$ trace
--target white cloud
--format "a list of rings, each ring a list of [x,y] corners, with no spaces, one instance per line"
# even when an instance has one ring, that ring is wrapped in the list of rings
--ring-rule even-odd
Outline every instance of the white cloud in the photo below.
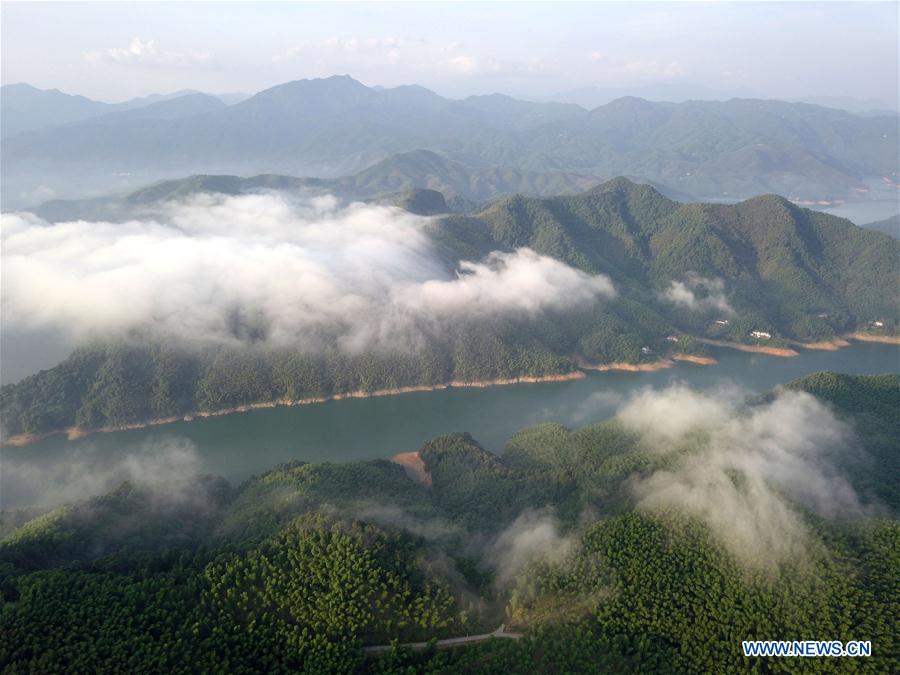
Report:
[[[489,554],[497,573],[497,580],[500,585],[507,585],[528,565],[536,563],[560,563],[574,550],[575,543],[571,538],[561,535],[559,523],[553,514],[545,510],[526,510],[512,523],[500,533],[490,549]]]
[[[612,56],[604,51],[594,50],[588,54],[588,59],[591,63],[591,72],[616,80],[628,82],[637,80],[644,81],[655,81],[668,80],[682,77],[686,74],[683,66],[677,61],[668,61],[631,59]]]
[[[439,330],[442,322],[510,313],[529,317],[548,310],[573,308],[611,297],[615,290],[607,277],[589,275],[526,249],[492,254],[482,262],[461,262],[455,276],[438,260],[426,230],[431,220],[390,207],[355,204],[340,210],[331,196],[296,203],[274,193],[239,197],[203,195],[168,205],[156,217],[116,224],[78,221],[51,225],[28,213],[3,214],[0,229],[3,244],[2,311],[8,329],[62,329],[77,339],[152,332],[189,341],[240,342],[250,340],[312,348],[326,341],[353,351],[384,345],[396,348],[419,344],[425,330]]]
[[[461,55],[445,61],[449,68],[458,73],[463,74],[471,74],[479,72],[481,68],[479,61],[476,57],[468,55]]]
[[[111,457],[90,446],[68,451],[63,457],[51,462],[22,458],[4,458],[4,482],[11,494],[6,496],[1,508],[25,505],[53,506],[109,492],[125,481],[148,491],[150,495],[165,503],[182,503],[192,501],[193,479],[204,470],[194,444],[185,439],[166,439],[144,443],[137,449]]]
[[[429,73],[441,77],[453,77],[510,72],[536,72],[545,68],[543,59],[532,59],[526,62],[501,61],[487,56],[461,52],[464,43],[456,41],[445,43],[435,43],[419,38],[375,37],[336,37],[300,42],[274,54],[271,58],[274,64],[287,64],[302,61],[306,75],[327,76],[338,72],[365,73],[389,65],[395,74],[402,72],[413,78]]]
[[[376,59],[390,64],[398,62],[404,41],[394,37],[341,37],[333,36],[320,40],[300,42],[272,56],[273,63],[282,63],[310,57],[320,59],[325,55],[331,64],[337,60],[345,64]],[[421,41],[412,41],[412,45],[421,45]]]
[[[30,191],[20,193],[20,198],[29,203],[41,203],[53,199],[56,195],[56,191],[52,188],[46,185],[39,185],[38,187]]]
[[[685,72],[682,66],[676,61],[667,62],[651,61],[638,61],[627,62],[621,65],[621,70],[627,74],[646,78],[665,79],[674,79],[684,76]]]
[[[135,36],[126,48],[113,48],[83,52],[82,56],[88,63],[109,63],[121,65],[160,66],[181,66],[203,64],[210,64],[213,60],[213,54],[207,51],[197,52],[178,51],[162,49],[154,39],[144,40]]]
[[[720,542],[740,560],[753,568],[770,568],[806,552],[812,539],[794,503],[827,517],[860,515],[863,511],[851,486],[834,467],[831,456],[852,446],[850,431],[822,404],[804,392],[780,391],[772,401],[743,411],[730,396],[699,394],[679,385],[663,391],[643,391],[623,406],[618,417],[625,428],[638,433],[649,447],[672,456],[672,465],[632,484],[641,509],[682,511],[706,523]]]
[[[736,313],[728,301],[725,292],[725,285],[723,280],[718,278],[706,278],[693,273],[688,273],[684,282],[673,280],[668,287],[662,294],[663,299],[694,312],[717,312],[724,315],[732,316]]]
[[[695,393],[683,385],[679,384],[660,392],[649,388],[636,393],[617,413],[617,419],[630,430],[639,432],[652,447],[669,450],[688,435],[697,431],[721,426],[727,422],[734,413],[734,408],[719,397],[710,397]]]
[[[401,304],[424,313],[438,311],[443,314],[492,315],[500,308],[533,316],[549,308],[569,308],[593,302],[600,298],[611,298],[616,293],[608,277],[601,275],[592,276],[546,256],[542,256],[527,248],[519,248],[514,253],[494,252],[482,263],[460,262],[457,278],[450,280],[432,280],[403,288],[395,296]]]
[[[565,419],[568,425],[578,427],[601,420],[609,418],[623,402],[623,395],[613,390],[602,390],[593,392],[588,396],[580,401],[574,408],[567,404],[564,410],[552,411],[544,415],[544,419]]]

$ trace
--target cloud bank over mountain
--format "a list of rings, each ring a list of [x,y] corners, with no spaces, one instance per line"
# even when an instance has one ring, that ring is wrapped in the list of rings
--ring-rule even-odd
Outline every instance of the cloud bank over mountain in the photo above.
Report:
[[[613,297],[615,291],[608,277],[585,273],[527,249],[494,252],[481,262],[461,262],[455,271],[440,259],[426,230],[430,220],[392,207],[356,204],[340,209],[332,196],[299,202],[274,193],[236,197],[204,194],[165,205],[155,217],[118,224],[80,221],[51,225],[29,213],[3,214],[2,243],[4,252],[3,313],[9,329],[60,329],[76,340],[135,334],[178,338],[186,343],[251,343],[313,347],[328,342],[355,353],[380,346],[414,347],[425,331],[440,330],[443,324],[508,314],[534,316],[549,310],[563,310]]]

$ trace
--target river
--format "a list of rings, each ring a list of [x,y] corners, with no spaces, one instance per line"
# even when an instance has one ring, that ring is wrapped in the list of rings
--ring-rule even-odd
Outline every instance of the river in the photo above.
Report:
[[[88,492],[103,487],[79,474],[103,472],[130,454],[145,452],[148,447],[190,441],[200,469],[238,482],[282,462],[296,459],[313,462],[358,460],[389,457],[397,452],[415,450],[430,438],[453,431],[468,431],[490,451],[500,452],[510,435],[523,427],[552,420],[574,428],[610,417],[624,398],[643,387],[662,387],[677,380],[701,391],[734,384],[751,393],[762,392],[778,384],[820,370],[862,374],[900,371],[900,350],[897,346],[858,342],[837,352],[807,351],[792,359],[714,349],[719,365],[703,366],[680,363],[669,369],[642,373],[590,372],[581,380],[472,389],[450,389],[374,398],[343,400],[305,406],[273,408],[121,432],[95,434],[72,442],[58,435],[24,447],[3,447],[0,480],[0,508],[7,509],[44,500],[59,501],[63,496],[78,495],[75,484],[82,482]]]

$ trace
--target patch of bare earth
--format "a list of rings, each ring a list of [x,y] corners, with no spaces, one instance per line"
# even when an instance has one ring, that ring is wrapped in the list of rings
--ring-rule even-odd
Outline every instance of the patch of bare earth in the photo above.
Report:
[[[391,461],[402,466],[410,478],[418,484],[428,488],[432,487],[432,478],[418,452],[413,451],[398,453],[391,458]]]

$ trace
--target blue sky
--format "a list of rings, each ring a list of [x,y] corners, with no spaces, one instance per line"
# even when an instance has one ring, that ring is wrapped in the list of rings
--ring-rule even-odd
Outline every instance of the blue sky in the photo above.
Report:
[[[450,97],[499,92],[532,99],[549,98],[560,92],[587,87],[637,90],[648,85],[699,86],[730,94],[790,98],[827,95],[897,101],[898,85],[898,3],[464,3],[442,4],[406,3],[252,3],[53,3],[2,3],[2,83],[24,82],[111,101],[187,88],[219,93],[254,92],[288,80],[347,73],[369,85],[421,84]]]

